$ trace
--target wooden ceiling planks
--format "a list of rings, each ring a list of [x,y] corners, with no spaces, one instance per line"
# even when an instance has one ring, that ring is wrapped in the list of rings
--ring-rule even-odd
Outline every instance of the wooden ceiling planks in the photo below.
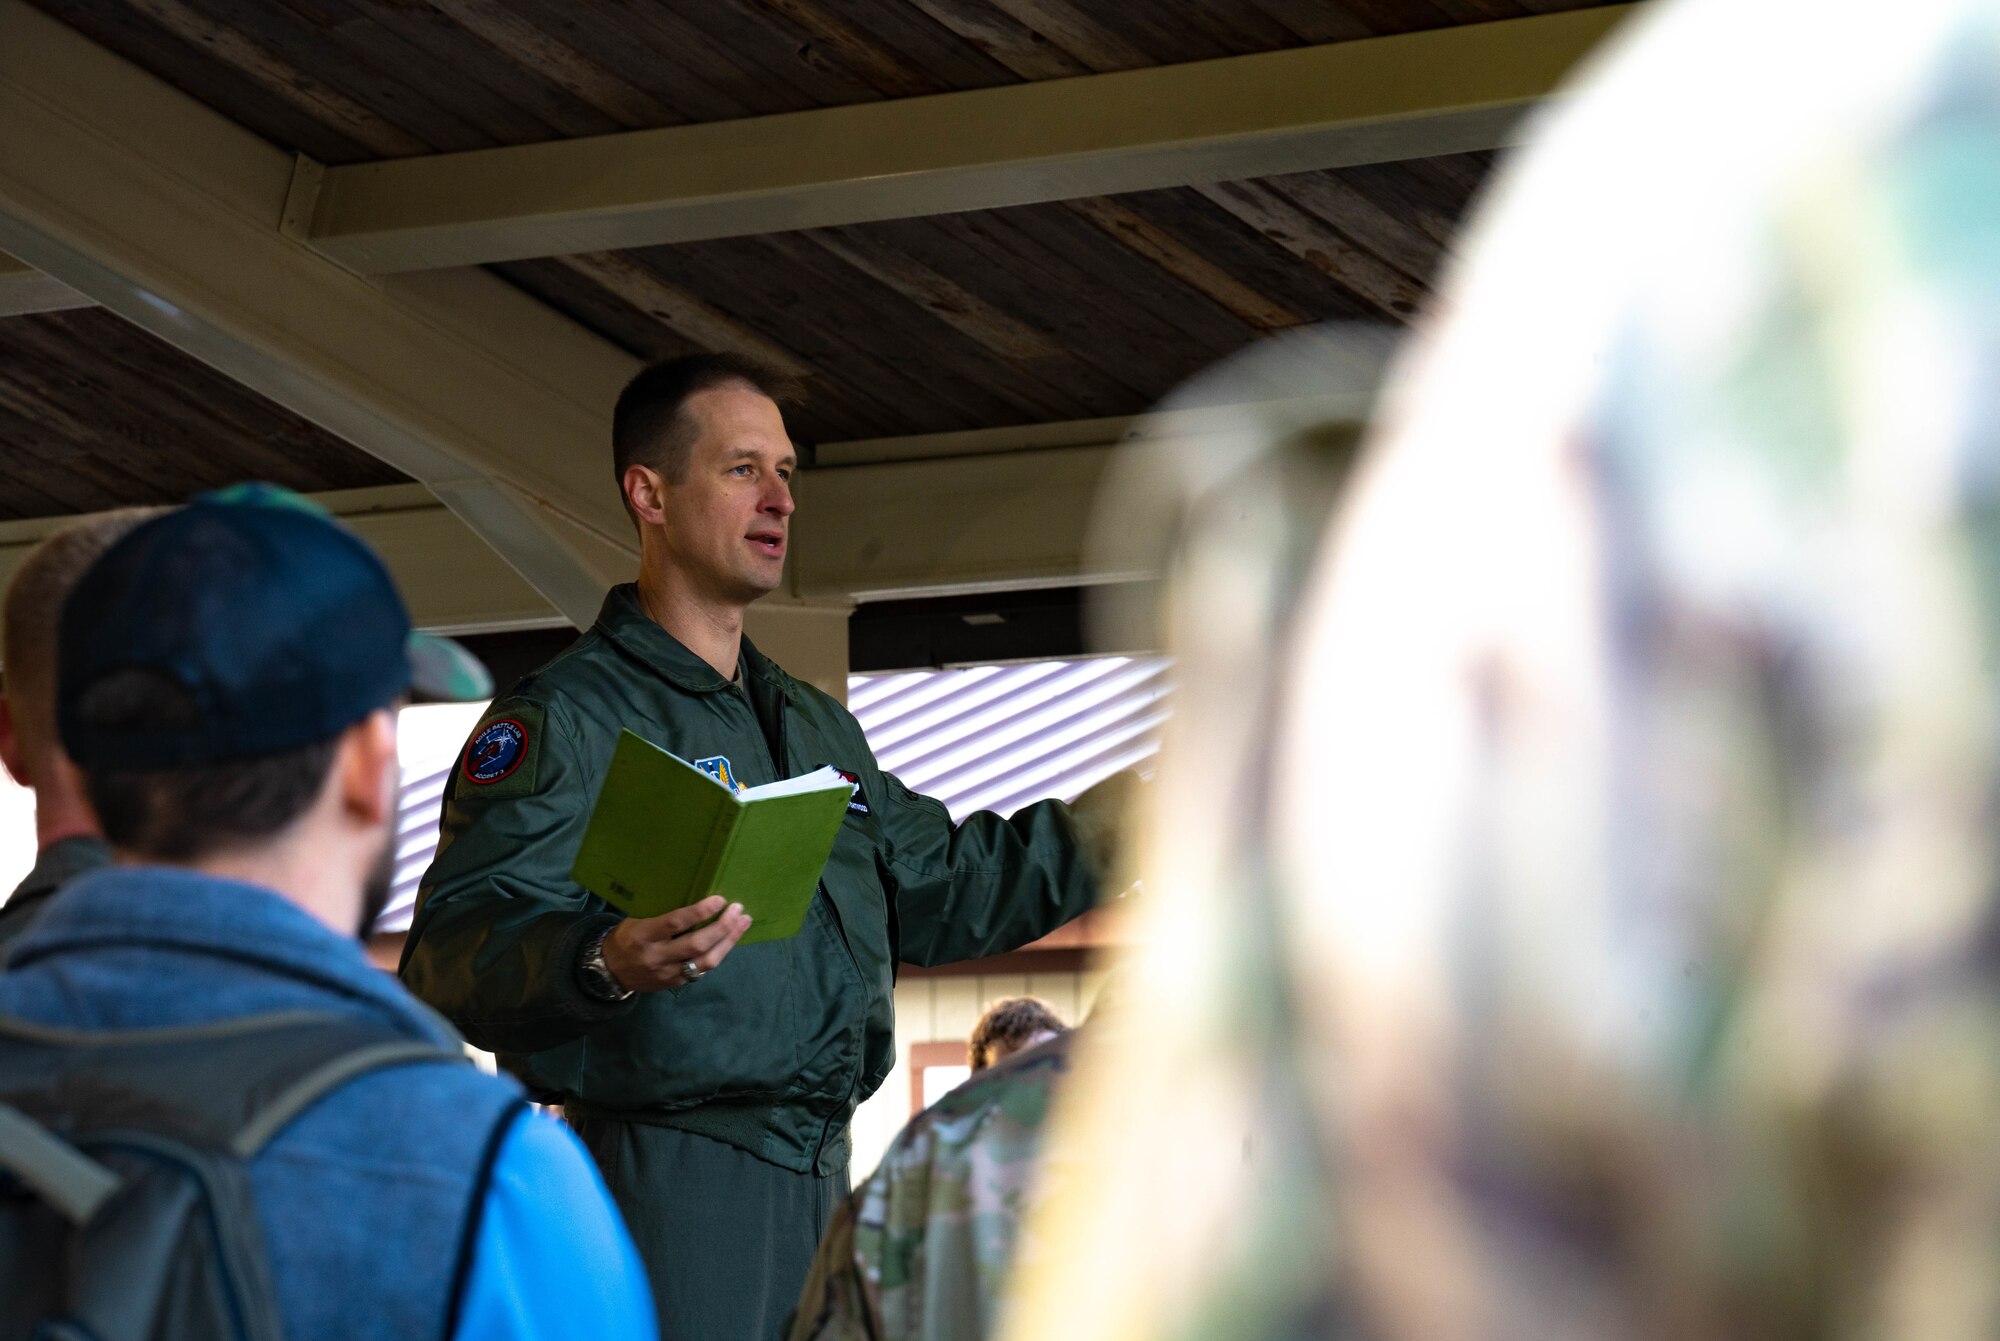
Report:
[[[428,7],[404,6],[397,16],[428,14],[444,18],[470,32],[504,58],[507,69],[523,73],[533,71],[584,106],[611,129],[645,129],[680,124],[687,116],[618,72],[553,35],[511,5],[495,0],[432,0]],[[448,25],[427,25],[443,39],[449,32]],[[604,132],[596,128],[570,132],[581,136]],[[565,108],[552,108],[561,116]]]
[[[1376,320],[1373,309],[1354,294],[1225,211],[1215,207],[1192,191],[1144,193],[1115,198],[1118,207],[1158,228],[1261,297],[1281,304],[1298,318],[1294,325],[1314,320]]]
[[[180,502],[204,489],[243,479],[264,479],[306,492],[402,482],[401,474],[102,310],[84,309],[0,320],[0,519],[84,512],[125,505]]]
[[[281,146],[333,163],[514,145],[1193,61],[1587,7],[1609,0],[864,0],[705,0],[700,7],[648,2],[578,4],[571,0],[31,0],[41,8]]]
[[[1395,322],[1414,315],[1422,299],[1422,282],[1400,270],[1284,192],[1258,181],[1239,181],[1193,188],[1206,200],[1227,211],[1366,301],[1378,316]]]
[[[1263,334],[1301,324],[1307,319],[1285,302],[1265,295],[1189,245],[1166,228],[1154,225],[1123,202],[1103,196],[1067,202],[1064,207],[1106,232],[1132,252],[1170,274]]]
[[[679,120],[667,124],[737,119],[769,110],[756,100],[757,88],[742,78],[713,80],[701,73],[728,64],[720,49],[698,24],[690,24],[669,5],[578,4],[571,0],[520,0],[509,7],[519,16],[588,59],[650,93],[674,110]],[[785,110],[812,105],[802,97]]]
[[[1421,303],[1444,250],[1444,238],[1492,162],[1491,154],[1226,184],[521,263],[500,268],[535,295],[645,358],[729,347],[811,375],[815,395],[794,426],[804,439],[826,441],[1123,415],[1141,411],[1188,377],[1261,335],[1307,322],[1342,319],[1400,323]]]
[[[496,266],[518,286],[644,358],[735,348],[814,376],[816,394],[797,425],[804,439],[826,441],[1132,414],[1251,339],[1294,325],[1333,318],[1401,322],[1423,298],[1442,251],[1492,157],[1475,154],[1257,181]],[[333,163],[571,138],[1158,65],[1584,7],[1598,0],[705,0],[701,6],[564,0],[31,0],[50,13],[276,143]],[[0,321],[0,517],[173,500],[229,479],[261,476],[307,490],[395,482],[397,473],[98,311]]]
[[[1027,81],[1062,78],[1091,73],[1090,67],[1011,15],[982,0],[909,0],[910,6],[1019,79]],[[886,0],[893,7],[899,0]]]

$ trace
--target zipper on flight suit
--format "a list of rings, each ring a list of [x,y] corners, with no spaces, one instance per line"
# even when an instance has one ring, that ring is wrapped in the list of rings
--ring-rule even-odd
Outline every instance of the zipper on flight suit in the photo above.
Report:
[[[778,778],[790,777],[793,767],[786,753],[787,725],[792,696],[784,686],[766,681],[762,676],[745,674],[752,706],[772,752]],[[866,1066],[866,1008],[870,987],[860,968],[836,906],[821,881],[815,893],[815,903],[823,907],[832,924],[834,935],[845,955],[864,1007],[857,1021],[852,1042],[854,1059],[845,1090],[834,1101],[835,1114],[848,1106]],[[812,1155],[816,1173],[836,1120],[831,1114],[824,1122]]]

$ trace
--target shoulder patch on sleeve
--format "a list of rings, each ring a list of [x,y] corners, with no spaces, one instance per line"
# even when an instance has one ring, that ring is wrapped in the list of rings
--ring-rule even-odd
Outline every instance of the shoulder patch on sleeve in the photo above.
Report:
[[[545,715],[541,705],[515,700],[496,705],[469,738],[459,761],[459,781],[473,794],[491,797],[529,793],[535,789],[538,756],[545,727]]]

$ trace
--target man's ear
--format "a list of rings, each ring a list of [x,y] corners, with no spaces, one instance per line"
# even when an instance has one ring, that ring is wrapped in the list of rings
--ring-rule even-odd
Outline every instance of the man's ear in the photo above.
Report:
[[[659,472],[646,465],[635,463],[626,468],[622,481],[625,497],[633,515],[643,523],[658,525],[664,523],[666,482]]]
[[[9,698],[0,695],[0,765],[4,765],[7,774],[18,784],[24,787],[32,787]]]
[[[396,713],[387,707],[374,711],[346,731],[338,748],[335,765],[344,809],[362,823],[373,826],[394,820],[397,808],[400,778],[397,755]]]

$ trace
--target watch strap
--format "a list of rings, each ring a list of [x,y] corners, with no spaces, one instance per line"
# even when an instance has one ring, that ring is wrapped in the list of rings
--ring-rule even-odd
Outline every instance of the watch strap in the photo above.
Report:
[[[585,994],[596,1000],[608,1003],[622,1002],[634,996],[636,991],[620,985],[609,969],[603,955],[603,943],[617,924],[613,922],[584,943],[577,965],[577,981]]]

